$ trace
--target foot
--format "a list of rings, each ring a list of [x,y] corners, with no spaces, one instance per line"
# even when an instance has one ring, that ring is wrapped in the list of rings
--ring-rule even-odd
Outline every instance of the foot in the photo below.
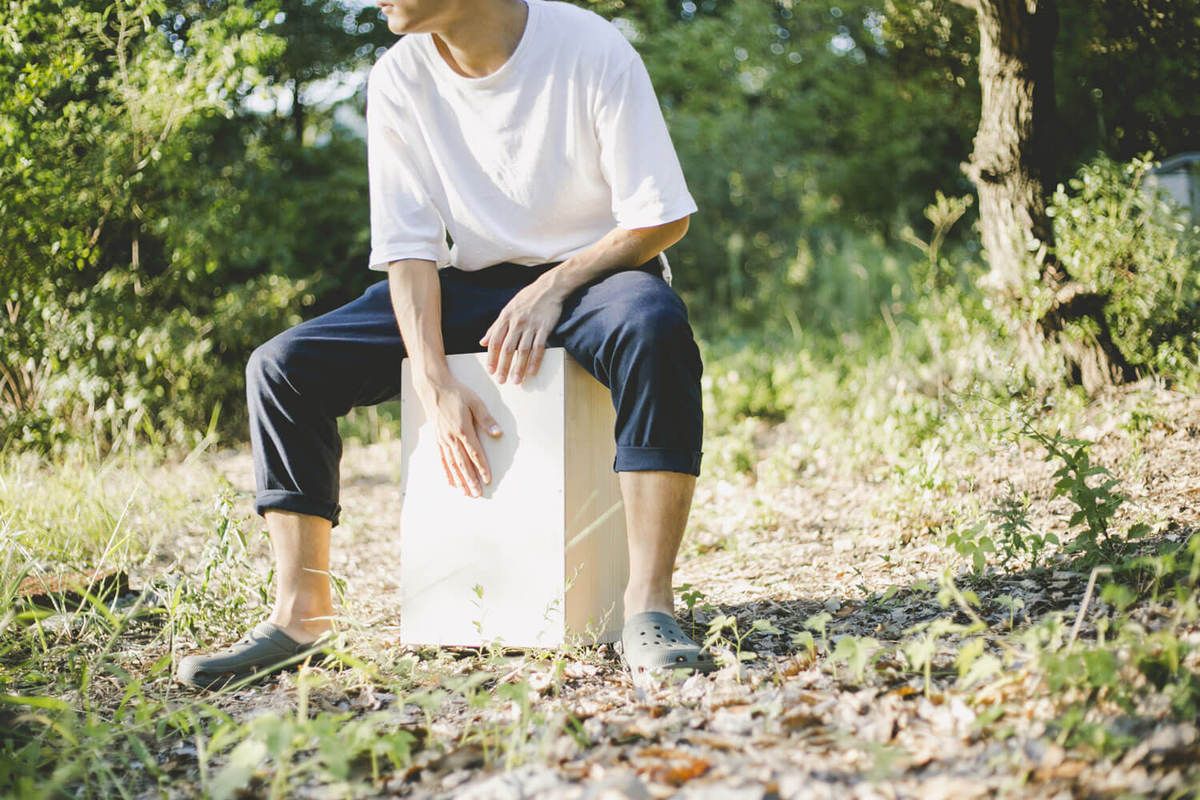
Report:
[[[653,611],[660,612],[673,616],[675,605],[674,597],[669,585],[664,589],[660,587],[655,591],[644,589],[644,584],[635,587],[631,581],[623,596],[623,603],[624,615],[623,624],[627,624],[630,619],[640,613]]]
[[[328,637],[323,637],[311,642],[298,641],[287,634],[281,626],[265,620],[227,649],[215,653],[186,656],[180,663],[176,679],[181,683],[198,688],[215,689],[246,678],[261,679],[286,669],[296,669],[308,657],[317,654]]]
[[[704,673],[710,672],[717,667],[713,658],[683,632],[672,614],[659,611],[647,611],[634,614],[625,622],[622,633],[622,661],[636,681],[651,674],[688,670]]]
[[[321,638],[328,636],[332,631],[332,625],[328,622],[329,617],[319,618],[312,620],[302,619],[298,621],[294,616],[286,617],[277,613],[272,613],[267,619],[294,641],[303,644],[309,644]]]

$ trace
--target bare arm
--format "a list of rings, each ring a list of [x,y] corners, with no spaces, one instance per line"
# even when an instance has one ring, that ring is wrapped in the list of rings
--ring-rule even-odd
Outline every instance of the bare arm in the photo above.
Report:
[[[489,350],[487,368],[503,384],[511,374],[514,384],[538,372],[548,338],[558,323],[565,300],[576,288],[606,273],[643,264],[683,238],[689,226],[689,217],[683,217],[665,224],[634,229],[615,228],[588,248],[548,271],[518,293],[501,312],[479,343]]]
[[[502,435],[499,426],[476,393],[453,377],[447,363],[442,332],[440,280],[435,262],[424,259],[403,259],[388,264],[389,291],[394,312],[407,355],[412,360],[414,389],[427,414],[435,423],[443,468],[450,485],[457,486],[470,495],[481,495],[480,481],[490,483],[491,475],[476,429],[478,423],[494,437]]]
[[[605,236],[587,249],[565,261],[541,277],[563,299],[576,288],[602,275],[620,268],[634,267],[645,263],[683,238],[689,228],[689,216],[674,221],[650,227],[633,229],[614,228]]]
[[[418,384],[418,391],[427,391],[433,384],[446,383],[450,376],[442,337],[440,283],[435,262],[422,259],[406,259],[392,262],[388,265],[389,290],[393,308],[408,357],[412,360],[414,383]]]

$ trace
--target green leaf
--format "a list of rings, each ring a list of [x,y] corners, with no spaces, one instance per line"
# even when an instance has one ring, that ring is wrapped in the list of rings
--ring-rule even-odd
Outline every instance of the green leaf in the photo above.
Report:
[[[976,637],[966,642],[960,649],[956,657],[956,664],[960,679],[965,675],[967,671],[977,658],[983,653],[985,646],[985,641],[980,637]]]
[[[218,800],[231,797],[238,791],[247,787],[250,780],[266,758],[268,750],[265,742],[258,739],[245,739],[235,747],[226,763],[217,774],[211,785],[212,796]]]
[[[1118,678],[1118,664],[1116,655],[1107,649],[1098,648],[1086,651],[1083,655],[1083,659],[1087,672],[1088,682],[1095,687],[1116,685]]]
[[[826,611],[822,611],[806,619],[803,623],[804,627],[819,634],[824,635],[826,630],[826,626],[833,618],[832,614]]]
[[[793,646],[804,649],[810,654],[815,653],[816,647],[812,632],[806,630],[794,633],[791,638]]]
[[[987,680],[1000,673],[1003,665],[999,658],[991,654],[981,653],[972,663],[967,671],[960,679],[963,687],[970,687]]]

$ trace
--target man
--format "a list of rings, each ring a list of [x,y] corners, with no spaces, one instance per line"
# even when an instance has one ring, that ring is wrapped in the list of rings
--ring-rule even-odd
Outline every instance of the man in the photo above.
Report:
[[[477,429],[494,438],[504,435],[477,395],[449,374],[445,355],[488,350],[488,369],[501,384],[536,374],[546,347],[561,346],[611,391],[616,413],[616,461],[627,520],[631,577],[624,594],[623,660],[635,674],[667,666],[709,671],[713,660],[682,632],[673,616],[672,572],[702,455],[701,357],[663,252],[685,234],[694,205],[640,55],[612,24],[590,11],[557,0],[378,0],[392,33],[405,34],[370,70],[367,96],[368,154],[372,246],[369,267],[388,275],[351,303],[287,330],[253,351],[246,372],[256,483],[255,511],[265,517],[276,560],[276,601],[271,617],[223,653],[185,657],[178,673],[183,682],[207,687],[270,672],[319,648],[334,616],[328,572],[331,529],[338,524],[340,441],[335,420],[356,406],[376,404],[399,394],[401,358],[411,358],[416,394],[435,424],[446,479],[471,497],[492,479]]]

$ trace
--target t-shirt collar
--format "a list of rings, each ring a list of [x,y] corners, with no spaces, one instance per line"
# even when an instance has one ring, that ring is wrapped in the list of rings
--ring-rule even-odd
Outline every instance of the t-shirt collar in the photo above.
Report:
[[[506,62],[490,74],[480,77],[469,77],[461,75],[451,68],[437,48],[432,33],[421,35],[426,55],[433,64],[433,69],[441,76],[464,88],[486,88],[494,86],[509,74],[515,71],[528,50],[532,47],[531,43],[539,16],[539,0],[524,0],[528,8],[525,26],[518,44]]]

